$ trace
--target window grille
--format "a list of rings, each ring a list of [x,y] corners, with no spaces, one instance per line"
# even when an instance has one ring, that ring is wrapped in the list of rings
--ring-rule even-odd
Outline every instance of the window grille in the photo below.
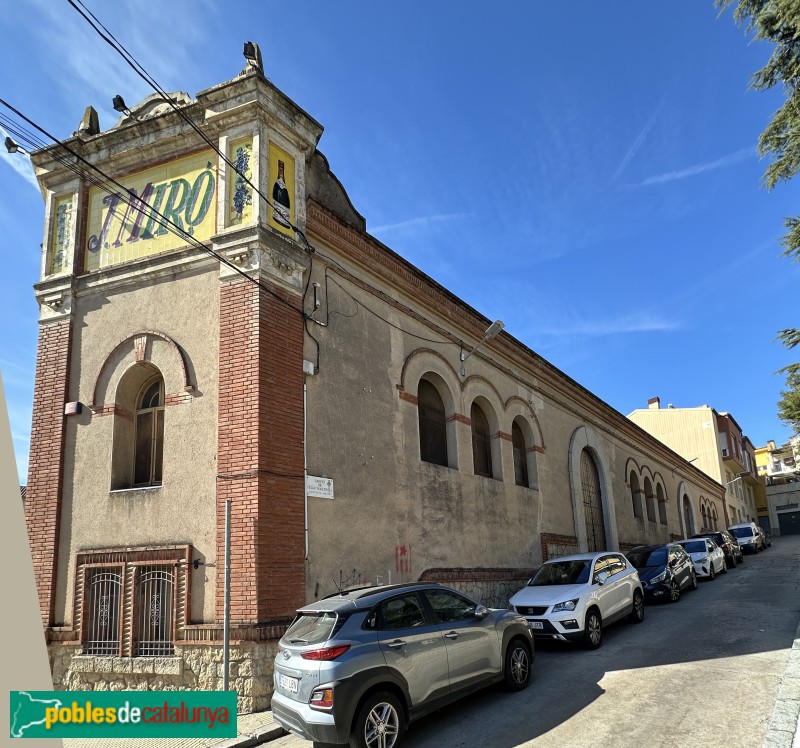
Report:
[[[173,654],[173,574],[170,569],[142,567],[138,571],[138,592],[137,599],[138,615],[137,638],[138,644],[136,653],[140,656],[168,656]]]
[[[87,627],[86,638],[83,649],[83,654],[112,656],[120,654],[120,622],[121,574],[94,568],[87,572],[86,594]]]
[[[529,485],[527,459],[527,450],[523,432],[519,425],[516,422],[512,424],[512,440],[515,475],[515,483],[518,485],[528,487]]]
[[[492,472],[491,440],[489,430],[488,422],[485,415],[479,406],[473,403],[471,410],[472,434],[472,439],[474,470],[475,474],[487,477],[493,477]]]
[[[448,467],[446,420],[444,403],[435,386],[427,380],[421,380],[418,389],[418,410],[421,460]]]
[[[580,463],[581,480],[588,551],[600,551],[606,549],[606,542],[605,531],[599,474],[595,462],[588,450],[584,449],[581,454]]]

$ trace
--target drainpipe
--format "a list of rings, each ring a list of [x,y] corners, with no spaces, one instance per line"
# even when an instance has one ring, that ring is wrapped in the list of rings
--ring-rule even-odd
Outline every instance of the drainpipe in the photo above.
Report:
[[[304,459],[304,527],[305,549],[304,558],[307,562],[309,554],[309,534],[308,511],[307,474],[307,391],[306,376],[304,373],[303,396],[303,414],[304,418],[303,433]]]

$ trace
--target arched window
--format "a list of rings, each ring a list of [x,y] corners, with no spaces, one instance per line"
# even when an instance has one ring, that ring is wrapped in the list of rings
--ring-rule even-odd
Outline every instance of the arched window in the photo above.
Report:
[[[163,379],[159,376],[144,383],[137,399],[135,419],[134,486],[147,486],[160,485],[162,481],[164,420],[164,394]]]
[[[654,498],[652,484],[649,478],[645,476],[644,484],[645,500],[646,504],[647,516],[648,521],[652,522],[656,522],[656,516]]]
[[[587,551],[593,551],[606,550],[606,539],[600,479],[596,463],[590,451],[586,447],[581,451],[580,463],[581,485],[585,523],[587,536]]]
[[[443,401],[436,387],[431,382],[421,379],[418,390],[418,406],[420,449],[420,456],[423,461],[448,467],[446,414]]]
[[[685,529],[687,537],[691,537],[696,532],[693,519],[693,515],[690,501],[688,495],[684,494],[682,502],[683,506]]]
[[[707,508],[705,502],[701,502],[701,512],[702,526],[701,530],[704,531],[708,530],[710,524],[708,518]]]
[[[666,499],[662,485],[658,482],[656,492],[656,499],[658,508],[659,522],[663,525],[667,525]]]
[[[718,515],[717,510],[715,505],[712,505],[711,510],[711,522],[713,530],[718,530]]]
[[[635,517],[641,519],[643,518],[643,511],[642,507],[640,486],[638,477],[636,473],[632,471],[629,478],[631,496],[633,511]]]
[[[472,441],[474,470],[475,474],[489,477],[493,477],[492,466],[491,441],[488,422],[482,409],[474,402],[471,407]]]
[[[512,440],[515,476],[515,484],[527,487],[530,485],[529,481],[527,459],[527,449],[524,436],[522,430],[515,421],[512,425]]]

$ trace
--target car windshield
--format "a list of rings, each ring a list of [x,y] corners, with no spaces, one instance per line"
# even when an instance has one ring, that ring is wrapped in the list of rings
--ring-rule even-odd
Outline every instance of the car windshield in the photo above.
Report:
[[[733,528],[729,531],[737,538],[743,538],[752,536],[754,534],[750,528]]]
[[[555,561],[544,564],[530,581],[527,586],[566,585],[584,583],[588,583],[591,560],[573,560],[571,561]]]
[[[300,615],[291,625],[282,638],[283,643],[300,645],[313,643],[315,644],[323,642],[329,639],[337,618],[336,613],[326,612],[315,613],[305,612]]]
[[[641,568],[666,565],[667,561],[667,553],[666,548],[658,548],[653,550],[631,551],[627,556],[632,565],[636,568]]]
[[[701,540],[694,540],[681,543],[681,544],[688,553],[700,553],[706,551],[706,545],[705,541]]]

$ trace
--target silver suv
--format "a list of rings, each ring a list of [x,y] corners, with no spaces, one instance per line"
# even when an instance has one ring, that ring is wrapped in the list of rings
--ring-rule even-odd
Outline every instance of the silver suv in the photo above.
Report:
[[[272,707],[275,720],[286,729],[309,740],[370,748],[398,748],[409,722],[456,699],[493,682],[502,681],[512,690],[523,690],[530,681],[534,656],[533,638],[524,618],[507,610],[491,610],[450,589],[437,584],[418,583],[347,590],[303,607],[281,640],[275,662]]]

